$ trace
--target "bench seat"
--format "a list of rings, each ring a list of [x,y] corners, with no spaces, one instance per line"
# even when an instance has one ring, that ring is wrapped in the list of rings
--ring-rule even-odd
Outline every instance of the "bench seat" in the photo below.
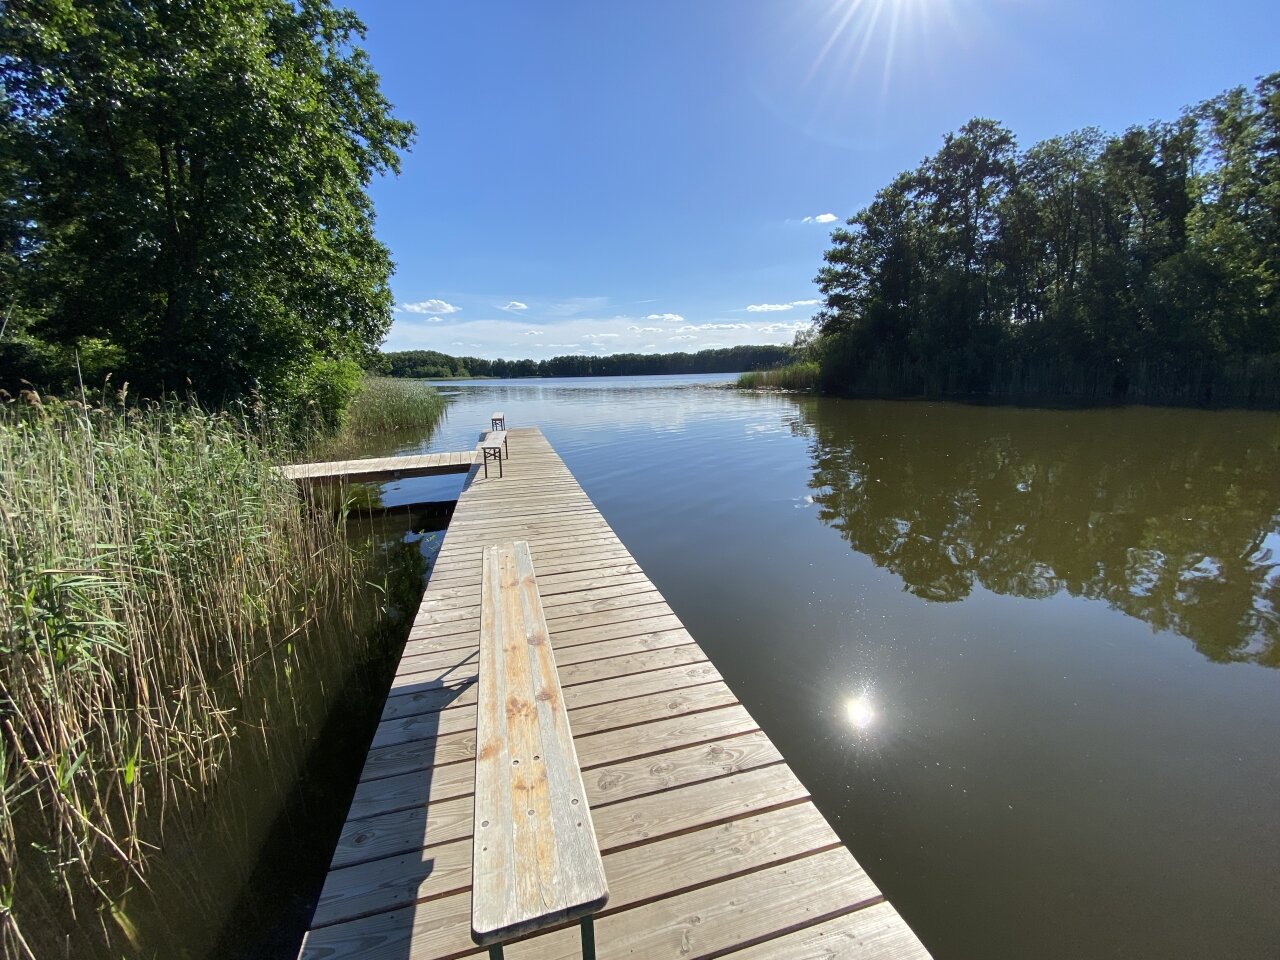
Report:
[[[517,541],[483,548],[473,848],[472,935],[477,944],[488,945],[585,917],[583,936],[585,953],[592,915],[608,900],[608,891],[527,542]]]
[[[499,477],[503,475],[502,461],[505,448],[509,457],[509,449],[507,445],[507,432],[503,430],[494,430],[486,433],[481,441],[476,445],[481,454],[486,478],[488,475],[488,461],[495,460],[499,465]]]

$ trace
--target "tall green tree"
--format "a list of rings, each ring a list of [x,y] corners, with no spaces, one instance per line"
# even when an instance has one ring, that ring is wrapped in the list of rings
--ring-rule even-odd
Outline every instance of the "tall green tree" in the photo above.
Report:
[[[820,358],[824,385],[835,391],[890,394],[1072,395],[1083,399],[1280,404],[1280,73],[1190,109],[1174,121],[1133,127],[1111,138],[1091,129],[1049,140],[1020,153],[1008,131],[990,120],[975,119],[945,139],[939,152],[899,175],[833,236],[817,281],[825,299],[812,352]]]
[[[390,323],[389,253],[373,234],[373,208],[365,191],[374,175],[398,171],[398,151],[409,147],[414,128],[394,116],[365,53],[356,45],[365,30],[354,14],[317,0],[11,0],[0,14],[0,76],[6,108],[0,138],[10,189],[8,221],[20,227],[5,251],[6,284],[38,337],[67,347],[88,341],[109,344],[119,356],[119,373],[149,391],[193,389],[212,402],[253,391],[288,409],[311,399],[330,413],[341,407],[359,367],[385,335]]]

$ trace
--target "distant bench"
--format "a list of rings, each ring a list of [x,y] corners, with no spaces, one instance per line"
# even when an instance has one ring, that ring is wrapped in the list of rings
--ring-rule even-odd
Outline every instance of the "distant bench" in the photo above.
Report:
[[[485,475],[488,478],[488,462],[493,459],[499,463],[499,477],[503,476],[502,464],[504,448],[508,449],[506,454],[509,458],[509,448],[507,448],[507,432],[503,430],[494,430],[487,433],[479,443],[478,448],[482,455]]]
[[[608,891],[527,542],[517,541],[483,548],[473,849],[472,936],[478,944],[490,947],[490,958],[501,958],[503,942],[580,918],[583,958],[595,960],[593,915],[608,901]]]

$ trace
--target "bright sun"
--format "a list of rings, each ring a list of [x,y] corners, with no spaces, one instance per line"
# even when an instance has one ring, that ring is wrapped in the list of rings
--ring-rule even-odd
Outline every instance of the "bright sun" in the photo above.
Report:
[[[824,40],[810,68],[810,80],[826,65],[856,73],[865,63],[878,61],[882,64],[883,80],[887,86],[894,58],[900,48],[919,47],[925,39],[922,35],[938,20],[948,21],[951,28],[956,27],[951,0],[824,0],[819,13],[820,27]]]

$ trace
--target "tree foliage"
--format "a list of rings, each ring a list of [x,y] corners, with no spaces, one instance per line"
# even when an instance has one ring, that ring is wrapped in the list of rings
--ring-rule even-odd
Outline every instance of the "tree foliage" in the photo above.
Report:
[[[1083,398],[1199,402],[1280,403],[1280,270],[1280,73],[1187,110],[1180,118],[1107,136],[1092,128],[1045,141],[1020,153],[1010,132],[991,120],[975,119],[947,138],[938,152],[882,189],[870,204],[835,232],[817,281],[826,301],[817,319],[824,383],[832,390],[896,394],[1074,394]]]
[[[473,357],[456,357],[430,350],[391,352],[381,355],[375,367],[389,376],[429,378],[470,377],[500,377],[507,378],[685,374],[738,372],[763,369],[786,362],[792,357],[793,349],[785,346],[762,345],[709,349],[691,353],[649,354],[617,354],[606,356],[577,355],[561,356],[543,360],[491,360]]]
[[[255,391],[287,408],[318,394],[332,411],[354,390],[359,363],[369,358],[390,324],[389,254],[373,235],[373,209],[365,190],[374,174],[398,170],[397,151],[408,147],[413,127],[394,118],[365,53],[355,45],[364,32],[357,17],[322,0],[9,0],[0,19],[0,76],[6,108],[0,135],[0,171],[8,197],[0,231],[1,291],[14,326],[4,339],[67,348],[97,346],[112,368],[147,392],[192,388],[211,401]],[[36,356],[9,348],[10,373],[35,379],[41,370],[11,368]]]

